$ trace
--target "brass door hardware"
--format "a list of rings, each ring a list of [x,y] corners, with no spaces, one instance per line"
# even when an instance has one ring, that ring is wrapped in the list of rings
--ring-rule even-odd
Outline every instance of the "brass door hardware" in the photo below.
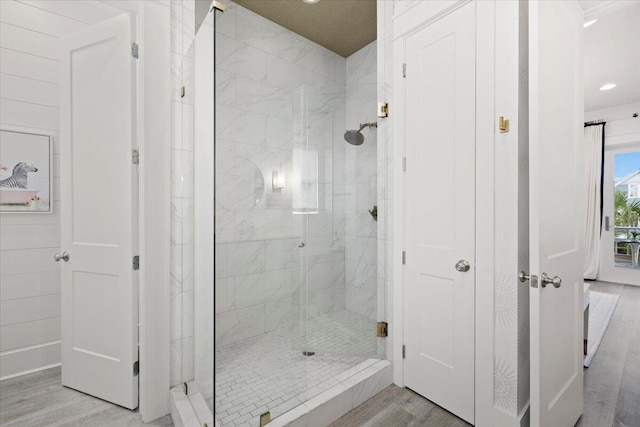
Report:
[[[266,412],[260,415],[260,425],[261,427],[267,425],[271,420],[270,416],[270,412]]]
[[[377,325],[377,337],[387,337],[388,335],[388,323],[386,322],[378,322]]]
[[[501,133],[504,133],[509,132],[509,119],[505,119],[502,115],[499,119],[499,129]]]
[[[380,118],[384,118],[388,117],[389,111],[389,107],[388,103],[384,102],[380,102],[379,104],[378,102],[378,112],[377,116]]]
[[[218,1],[215,1],[215,0],[211,3],[212,5],[211,11],[216,10],[217,10],[224,13],[226,9],[226,5]]]

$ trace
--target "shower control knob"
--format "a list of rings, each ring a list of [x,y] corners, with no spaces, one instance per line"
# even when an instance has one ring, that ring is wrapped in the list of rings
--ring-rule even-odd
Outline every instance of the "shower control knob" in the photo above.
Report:
[[[299,248],[304,248],[306,246],[304,242],[300,242],[298,245]]]

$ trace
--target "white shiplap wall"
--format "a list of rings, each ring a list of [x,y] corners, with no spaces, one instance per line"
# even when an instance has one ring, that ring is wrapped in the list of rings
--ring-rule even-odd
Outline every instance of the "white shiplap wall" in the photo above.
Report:
[[[60,250],[59,141],[58,38],[121,13],[116,9],[97,1],[41,0],[25,1],[0,0],[0,128],[5,129],[52,135],[54,148],[54,172],[53,214],[0,214],[0,378],[6,378],[60,363],[60,266],[52,260],[53,254]]]

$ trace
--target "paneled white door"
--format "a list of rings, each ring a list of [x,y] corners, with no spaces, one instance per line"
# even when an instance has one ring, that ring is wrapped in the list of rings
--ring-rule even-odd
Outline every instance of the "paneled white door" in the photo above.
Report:
[[[406,40],[406,130],[405,233],[406,259],[404,303],[405,385],[470,423],[474,422],[475,235],[475,3],[469,3],[417,32]]]
[[[583,109],[582,54],[583,12],[578,2],[570,0],[541,1],[531,0],[529,5],[529,83],[530,109],[529,113],[530,175],[530,272],[538,278],[530,281],[530,336],[531,426],[574,426],[582,411],[583,397],[583,234],[581,229],[583,222],[582,187],[583,153]],[[543,277],[545,273],[551,279],[557,276],[562,282],[546,284]]]
[[[131,49],[131,18],[124,14],[61,39],[61,82],[60,86],[61,148],[61,178],[62,250],[68,252],[68,261],[62,260],[62,378],[64,385],[131,409],[138,407],[138,376],[134,372],[134,364],[138,359],[138,303],[137,276],[132,267],[135,243],[135,210],[137,206],[137,184],[135,168],[132,164],[132,147],[134,140],[134,83],[135,71]]]

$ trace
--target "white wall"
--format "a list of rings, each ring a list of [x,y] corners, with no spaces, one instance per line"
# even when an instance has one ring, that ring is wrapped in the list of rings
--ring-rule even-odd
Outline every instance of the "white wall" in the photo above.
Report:
[[[53,166],[54,186],[52,214],[0,214],[0,379],[60,364],[60,266],[52,260],[53,254],[60,250],[59,157],[58,68],[58,38],[118,14],[116,10],[99,3],[52,1],[3,1],[0,5],[0,126],[4,129],[46,134],[53,137],[54,153]]]

